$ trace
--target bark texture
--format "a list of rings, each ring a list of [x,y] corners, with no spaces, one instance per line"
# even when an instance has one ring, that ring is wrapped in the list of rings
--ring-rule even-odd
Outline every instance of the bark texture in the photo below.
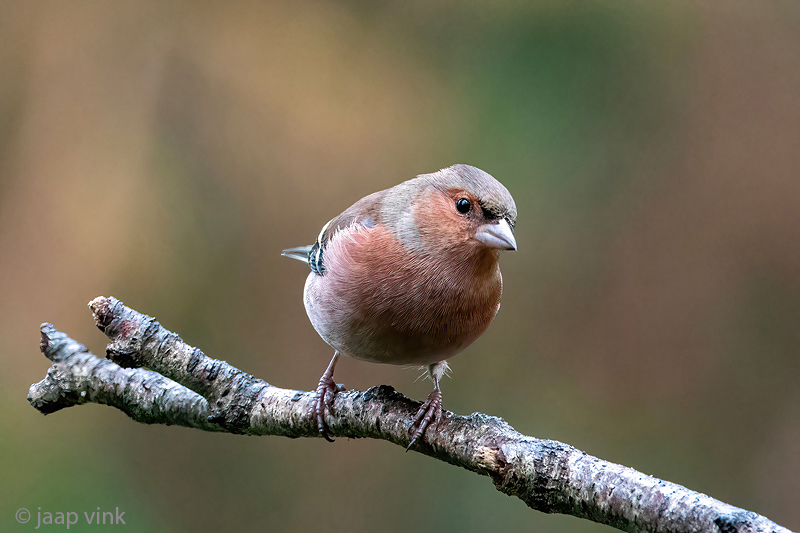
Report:
[[[89,304],[98,327],[110,338],[105,359],[99,358],[50,324],[42,324],[42,352],[53,362],[44,380],[30,386],[28,401],[44,414],[89,401],[119,408],[137,422],[185,426],[204,430],[253,435],[278,435],[290,437],[319,437],[315,421],[307,415],[314,393],[279,388],[239,370],[224,361],[210,358],[149,317],[129,308],[113,297],[98,297]],[[789,532],[761,515],[732,506],[686,488],[589,455],[566,444],[522,435],[500,418],[478,413],[463,417],[444,410],[439,428],[411,449],[489,477],[500,491],[520,498],[532,508],[543,512],[570,514],[631,532]],[[326,417],[331,436],[384,439],[404,447],[411,441],[408,429],[420,405],[385,385],[362,391],[348,391],[337,393],[331,414]]]

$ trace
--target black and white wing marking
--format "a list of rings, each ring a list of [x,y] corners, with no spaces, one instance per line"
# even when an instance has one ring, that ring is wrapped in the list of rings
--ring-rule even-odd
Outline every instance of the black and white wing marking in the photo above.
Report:
[[[332,221],[329,221],[322,229],[315,243],[311,245],[287,249],[283,250],[281,255],[302,261],[308,264],[312,272],[319,275],[323,275],[325,270],[323,260],[323,254],[327,237],[326,232]]]

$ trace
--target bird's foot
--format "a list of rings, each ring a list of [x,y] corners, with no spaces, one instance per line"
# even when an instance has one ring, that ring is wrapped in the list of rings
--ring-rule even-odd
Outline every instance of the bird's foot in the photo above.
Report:
[[[409,429],[409,432],[414,431],[413,436],[407,448],[407,452],[420,438],[423,438],[428,427],[433,423],[433,427],[436,427],[440,422],[442,410],[442,394],[440,389],[436,388],[429,395],[427,399],[420,408],[417,413],[414,421]]]
[[[329,442],[333,442],[333,440],[328,434],[328,429],[324,419],[325,412],[333,412],[332,406],[334,399],[336,393],[346,390],[343,385],[335,383],[332,376],[327,371],[320,379],[315,395],[309,410],[309,417],[316,422],[319,434]]]

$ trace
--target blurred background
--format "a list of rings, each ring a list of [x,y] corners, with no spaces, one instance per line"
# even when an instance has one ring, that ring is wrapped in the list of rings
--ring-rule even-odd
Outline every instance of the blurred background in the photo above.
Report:
[[[791,0],[676,2],[384,2],[318,0],[290,2],[0,2],[0,470],[0,530],[27,531],[12,516],[18,508],[80,512],[121,508],[129,531],[324,530],[601,531],[607,527],[570,517],[544,515],[496,491],[488,479],[379,441],[254,438],[138,424],[108,406],[86,405],[43,417],[26,402],[28,386],[44,377],[49,364],[39,351],[39,324],[46,320],[102,355],[106,339],[94,326],[86,303],[98,295],[114,295],[207,352],[280,387],[314,388],[332,353],[307,321],[301,299],[307,268],[279,256],[283,248],[311,243],[324,223],[367,193],[458,162],[480,166],[505,184],[518,202],[517,251],[501,258],[506,289],[502,310],[485,336],[452,361],[453,375],[443,383],[445,407],[458,413],[485,412],[503,417],[522,433],[550,438],[765,515],[792,530],[800,528],[800,4]],[[431,388],[414,370],[342,360],[336,380],[358,390],[384,383],[420,400]]]

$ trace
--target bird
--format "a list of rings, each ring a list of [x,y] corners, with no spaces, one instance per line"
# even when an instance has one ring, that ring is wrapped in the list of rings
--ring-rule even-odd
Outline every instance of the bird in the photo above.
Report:
[[[283,250],[282,255],[307,263],[310,270],[304,286],[304,307],[314,329],[335,352],[319,382],[308,412],[320,435],[331,442],[324,415],[331,410],[336,394],[346,389],[332,378],[340,355],[377,363],[423,367],[435,387],[416,414],[408,432],[411,437],[407,449],[425,437],[428,428],[439,426],[442,410],[441,378],[449,369],[448,360],[466,348],[484,333],[499,311],[503,284],[499,264],[500,251],[517,249],[514,231],[517,215],[516,205],[507,188],[485,171],[466,164],[456,164],[435,172],[421,175],[362,198],[323,226],[314,244]]]

